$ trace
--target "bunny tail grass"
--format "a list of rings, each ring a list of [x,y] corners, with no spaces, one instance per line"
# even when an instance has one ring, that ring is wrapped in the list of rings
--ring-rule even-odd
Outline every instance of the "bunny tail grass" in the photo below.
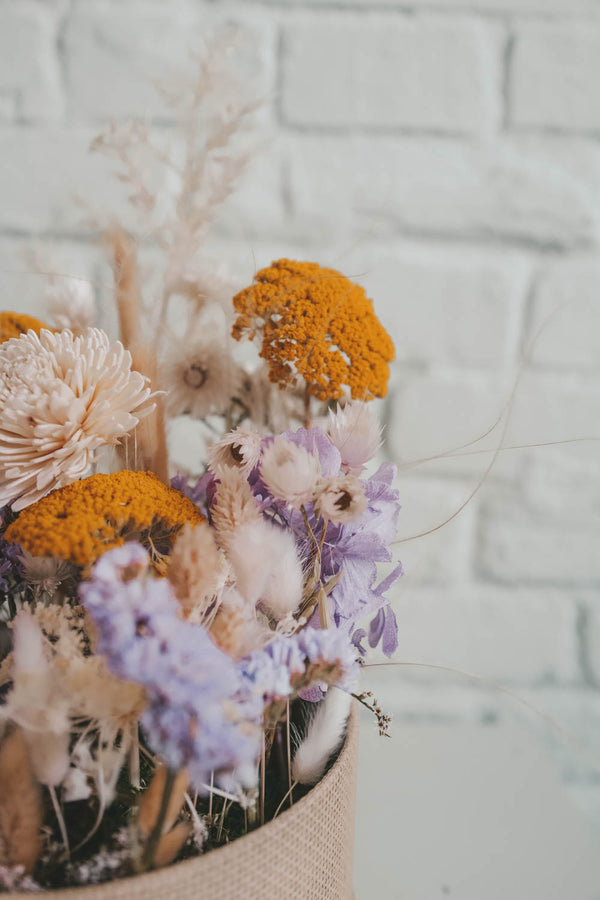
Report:
[[[294,752],[291,771],[293,780],[301,784],[308,785],[315,784],[323,775],[329,760],[339,747],[344,736],[352,699],[350,695],[336,687],[330,687],[323,701],[319,703],[316,711],[309,723],[306,733]]]

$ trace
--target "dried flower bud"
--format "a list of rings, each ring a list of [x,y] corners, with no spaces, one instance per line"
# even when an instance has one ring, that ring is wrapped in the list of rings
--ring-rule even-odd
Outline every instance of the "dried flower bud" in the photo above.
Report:
[[[355,476],[347,475],[323,480],[319,483],[315,500],[315,510],[319,516],[336,523],[345,523],[359,519],[367,507],[367,500],[363,484]]]

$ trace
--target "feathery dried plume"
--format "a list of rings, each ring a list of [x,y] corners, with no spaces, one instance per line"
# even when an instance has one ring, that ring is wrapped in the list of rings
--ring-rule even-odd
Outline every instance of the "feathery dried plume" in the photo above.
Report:
[[[18,721],[23,730],[23,737],[27,744],[33,769],[38,780],[43,784],[55,786],[61,783],[69,768],[69,741],[70,727],[68,702],[59,690],[45,654],[43,634],[35,619],[23,608],[15,616],[13,628],[13,686],[4,706],[0,708],[3,715]]]
[[[294,539],[292,533],[261,519],[238,527],[234,532],[227,536],[226,553],[236,578],[236,587],[251,607],[257,604],[276,620],[297,609],[302,599],[303,579]]]
[[[261,627],[252,608],[247,605],[241,595],[234,588],[227,588],[224,593],[218,610],[210,630],[211,637],[223,651],[234,658],[239,659],[262,646],[267,638],[269,631],[268,626]]]
[[[291,770],[293,780],[300,784],[311,785],[316,783],[322,776],[331,757],[338,749],[344,736],[351,703],[351,695],[335,687],[330,687],[322,701],[317,705],[315,714],[310,720],[307,730],[294,751]]]
[[[242,526],[261,521],[260,513],[250,487],[244,476],[238,469],[224,469],[220,474],[220,482],[218,486],[216,498],[212,508],[212,521],[219,544],[226,550]]]
[[[61,483],[66,484],[84,476],[94,461],[97,449],[105,445],[115,444],[154,409],[146,379],[131,368],[131,356],[118,341],[110,345],[107,334],[97,329],[90,329],[76,338],[69,330],[55,334],[44,330],[39,337],[32,331],[0,346],[0,506],[12,504],[14,510],[21,510]]]
[[[196,525],[186,524],[179,532],[170,555],[167,576],[173,588],[174,593],[181,605],[184,615],[189,616],[193,611],[195,621],[203,614],[224,585],[227,574],[227,567],[224,559],[219,552],[211,529],[205,524]]]
[[[215,504],[212,509],[212,521],[219,542],[225,551],[236,578],[236,588],[252,607],[260,600],[263,607],[276,620],[297,609],[302,598],[303,578],[294,538],[290,532],[272,525],[261,516],[250,487],[240,470],[224,469],[221,474],[222,480],[218,487]]]
[[[268,613],[271,618],[278,622],[296,612],[300,605],[303,595],[304,580],[302,566],[295,541],[291,533],[281,529],[270,529],[270,539],[271,545],[269,550],[268,571],[268,576],[261,596],[260,607]]]
[[[0,864],[8,866],[22,866],[27,874],[31,873],[42,849],[42,839],[41,830],[43,819],[43,807],[40,788],[34,776],[26,743],[20,729],[15,729],[0,743]]]

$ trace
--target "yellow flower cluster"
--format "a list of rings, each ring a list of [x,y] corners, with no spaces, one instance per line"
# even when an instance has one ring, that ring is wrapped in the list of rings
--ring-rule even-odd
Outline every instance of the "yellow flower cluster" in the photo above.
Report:
[[[31,329],[37,334],[43,329],[52,330],[43,322],[29,315],[13,312],[0,312],[0,344],[12,338],[17,338]]]
[[[18,543],[34,556],[58,557],[81,567],[89,566],[108,549],[121,545],[127,540],[138,540],[147,547],[160,571],[163,556],[168,552],[180,528],[186,523],[197,524],[205,519],[200,510],[180,492],[164,484],[152,473],[126,470],[111,474],[96,474],[54,491],[25,509],[5,532],[6,541]]]
[[[291,383],[297,373],[306,381],[308,393],[324,401],[344,396],[346,386],[354,399],[365,400],[386,396],[389,373],[389,363],[394,357],[393,343],[374,313],[372,301],[367,298],[364,289],[334,270],[320,267],[317,263],[291,261],[283,258],[257,273],[254,284],[237,294],[233,301],[238,317],[234,324],[232,334],[238,340],[246,334],[252,341],[258,333],[262,335],[261,357],[269,362],[269,379],[282,387]]]

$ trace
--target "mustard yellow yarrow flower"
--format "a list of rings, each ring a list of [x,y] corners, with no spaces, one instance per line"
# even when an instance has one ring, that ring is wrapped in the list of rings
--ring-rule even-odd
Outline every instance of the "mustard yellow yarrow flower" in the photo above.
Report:
[[[52,330],[43,322],[32,316],[15,312],[5,311],[7,312],[0,312],[0,344],[12,338],[17,338],[31,329],[38,335],[42,329]]]
[[[386,396],[390,362],[394,357],[393,343],[374,313],[372,301],[367,298],[364,289],[333,269],[324,268],[315,263],[293,261],[282,259],[257,273],[254,284],[237,294],[233,301],[238,317],[233,326],[233,338],[263,336],[260,356],[269,362],[269,379],[283,387],[292,383],[296,375],[302,376],[307,386],[308,393],[324,401],[343,397],[348,391],[354,399],[365,400]]]
[[[126,470],[111,474],[97,474],[53,491],[21,512],[19,516],[7,529],[4,536],[7,541],[16,542],[34,556],[51,556],[66,560],[78,566],[87,567],[106,551],[129,540],[138,540],[149,549],[157,568],[161,571],[163,557],[169,550],[178,532],[186,523],[197,524],[205,519],[194,503],[177,490],[164,484],[152,473]]]

